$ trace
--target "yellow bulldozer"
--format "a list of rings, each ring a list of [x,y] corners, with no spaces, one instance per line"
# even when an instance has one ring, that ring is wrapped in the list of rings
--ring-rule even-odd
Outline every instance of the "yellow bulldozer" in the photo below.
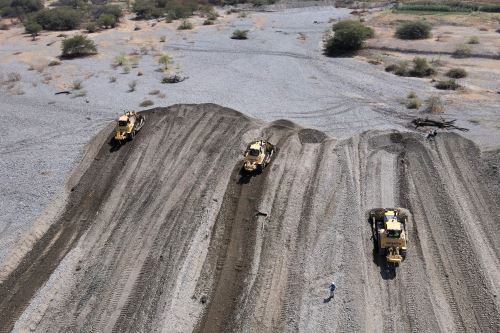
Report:
[[[114,140],[120,143],[126,140],[133,140],[136,134],[143,126],[145,122],[145,116],[137,112],[127,112],[119,117],[117,126],[115,130]]]
[[[406,230],[407,216],[401,208],[378,208],[370,210],[370,220],[372,228],[372,234],[378,255],[385,256],[387,263],[396,267],[405,259],[407,248],[407,239]]]
[[[267,141],[265,140],[257,140],[248,144],[247,148],[243,154],[244,156],[243,170],[249,173],[254,172],[262,172],[265,167],[269,164],[273,155],[275,151],[275,146]]]

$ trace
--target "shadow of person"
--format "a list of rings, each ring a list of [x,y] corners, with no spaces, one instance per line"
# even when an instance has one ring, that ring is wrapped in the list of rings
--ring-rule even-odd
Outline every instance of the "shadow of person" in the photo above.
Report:
[[[373,261],[379,266],[382,279],[387,280],[391,280],[395,278],[396,276],[396,267],[393,265],[386,262],[385,256],[382,255],[378,255],[377,251],[375,248],[373,251]]]
[[[334,300],[334,296],[330,296],[328,297],[324,299],[323,298],[323,303],[329,303],[333,298]]]
[[[239,177],[238,182],[238,184],[248,184],[253,176],[254,176],[252,173],[248,172],[242,167],[239,172],[240,179]]]

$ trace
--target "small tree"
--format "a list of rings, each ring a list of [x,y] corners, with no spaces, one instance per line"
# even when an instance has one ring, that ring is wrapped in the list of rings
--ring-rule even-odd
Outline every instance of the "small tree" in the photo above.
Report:
[[[172,61],[171,57],[168,54],[164,53],[159,57],[158,62],[159,64],[163,66],[164,69],[166,70],[168,66]]]
[[[69,58],[90,55],[97,53],[97,47],[95,43],[90,39],[82,35],[76,35],[72,37],[63,40],[62,45],[62,57]]]
[[[25,31],[32,36],[32,40],[35,40],[39,33],[42,29],[42,26],[36,22],[32,21],[28,21],[25,25]]]
[[[103,27],[106,29],[109,28],[114,28],[116,24],[116,17],[110,14],[104,13],[100,15],[97,21],[98,26]]]
[[[415,21],[411,22],[407,22],[402,24],[398,27],[396,31],[395,36],[400,39],[407,39],[411,40],[422,39],[426,39],[431,36],[431,32],[432,26],[428,23],[424,21]]]

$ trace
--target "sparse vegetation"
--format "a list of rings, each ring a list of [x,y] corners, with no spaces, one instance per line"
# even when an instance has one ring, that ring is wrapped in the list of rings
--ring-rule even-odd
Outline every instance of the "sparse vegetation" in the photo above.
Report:
[[[79,79],[72,81],[72,89],[74,90],[78,90],[82,89],[83,85],[83,81]]]
[[[9,25],[5,23],[0,23],[0,30],[4,31],[9,30]]]
[[[131,70],[131,69],[128,65],[124,65],[126,66],[123,66],[123,74],[129,74]]]
[[[424,111],[431,113],[443,113],[445,110],[444,105],[440,97],[438,96],[432,96],[426,100],[426,105],[427,103],[426,110]]]
[[[453,53],[453,57],[458,58],[466,58],[470,56],[471,54],[471,48],[470,46],[465,44],[460,44],[462,45],[458,45]]]
[[[204,19],[203,25],[212,25],[216,22],[214,20],[210,19],[206,19],[205,21]]]
[[[180,30],[189,30],[193,28],[193,24],[189,21],[187,20],[183,20],[180,25],[179,25],[177,29]]]
[[[160,42],[165,42],[166,40],[166,36],[161,36],[160,38]]]
[[[111,83],[115,83],[117,79],[115,76],[111,76],[109,79],[110,84]]]
[[[62,43],[62,57],[68,58],[75,57],[90,55],[97,53],[97,47],[95,43],[90,39],[82,35],[76,35],[72,37],[64,39]]]
[[[142,101],[139,105],[141,107],[146,107],[154,105],[154,102],[152,100],[146,99]]]
[[[446,72],[446,76],[455,79],[463,78],[467,76],[467,73],[465,69],[461,68],[452,68]]]
[[[425,77],[430,76],[435,74],[436,72],[434,68],[430,66],[426,58],[420,57],[415,57],[412,62],[414,66],[410,68],[408,62],[401,62],[397,64],[392,64],[385,67],[385,71],[392,72],[398,76],[421,77]]]
[[[479,44],[480,42],[479,43],[479,38],[476,36],[471,36],[468,41],[467,43],[470,44]]]
[[[432,28],[430,24],[424,21],[420,20],[421,21],[415,21],[402,23],[397,29],[395,33],[395,36],[400,39],[411,40],[422,39],[426,39],[431,37],[431,30]]]
[[[461,86],[453,79],[449,79],[451,80],[442,81],[438,81],[435,85],[436,88],[442,90],[455,90],[459,88]]]
[[[236,29],[238,30],[233,31],[233,33],[231,37],[231,39],[242,40],[244,40],[248,38],[248,30],[242,30]]]
[[[325,54],[329,56],[334,56],[343,55],[358,51],[362,47],[365,40],[374,36],[373,30],[370,28],[365,26],[360,22],[347,20],[339,22],[332,27],[335,32],[334,36],[327,40],[325,46]]]

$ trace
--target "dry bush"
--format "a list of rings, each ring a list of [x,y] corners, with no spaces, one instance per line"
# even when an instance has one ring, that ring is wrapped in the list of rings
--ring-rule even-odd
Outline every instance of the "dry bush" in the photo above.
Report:
[[[150,95],[156,95],[160,94],[160,90],[152,90],[154,91],[150,91],[149,94]]]
[[[112,83],[116,82],[117,78],[115,76],[111,76],[109,79],[109,82]]]
[[[73,98],[83,97],[87,95],[87,92],[85,91],[81,91],[77,92],[78,93],[72,95],[72,99]]]
[[[426,108],[426,112],[433,113],[443,113],[445,110],[444,105],[440,97],[438,96],[431,96],[431,97],[427,99],[426,104],[427,104]]]
[[[458,45],[453,53],[453,57],[458,58],[466,58],[470,56],[471,54],[471,48],[470,46],[465,44],[460,44],[462,45]]]
[[[57,60],[53,60],[49,62],[48,65],[49,66],[56,66],[61,64],[61,62]]]
[[[120,55],[115,56],[113,63],[113,67],[125,66],[128,62],[129,60],[127,55],[123,53],[118,54]]]
[[[128,92],[134,92],[136,90],[137,82],[138,81],[134,80],[128,83],[129,88]]]
[[[480,42],[479,43],[479,38],[476,36],[471,36],[468,41],[467,43],[470,44],[479,44]]]
[[[456,79],[463,78],[467,76],[467,73],[465,69],[461,68],[452,68],[446,72],[446,76]]]
[[[160,38],[160,42],[165,42],[166,40],[166,36],[161,36]]]
[[[142,107],[146,107],[154,105],[154,102],[152,100],[146,99],[140,103],[139,106]]]
[[[406,104],[406,107],[409,109],[419,109],[421,107],[422,103],[417,97],[413,97],[415,98],[409,98]]]
[[[179,25],[177,29],[180,30],[191,30],[193,28],[193,24],[189,21],[187,20],[183,20],[180,25]]]
[[[72,82],[72,89],[75,90],[80,90],[83,86],[83,84],[82,80],[77,79]]]

